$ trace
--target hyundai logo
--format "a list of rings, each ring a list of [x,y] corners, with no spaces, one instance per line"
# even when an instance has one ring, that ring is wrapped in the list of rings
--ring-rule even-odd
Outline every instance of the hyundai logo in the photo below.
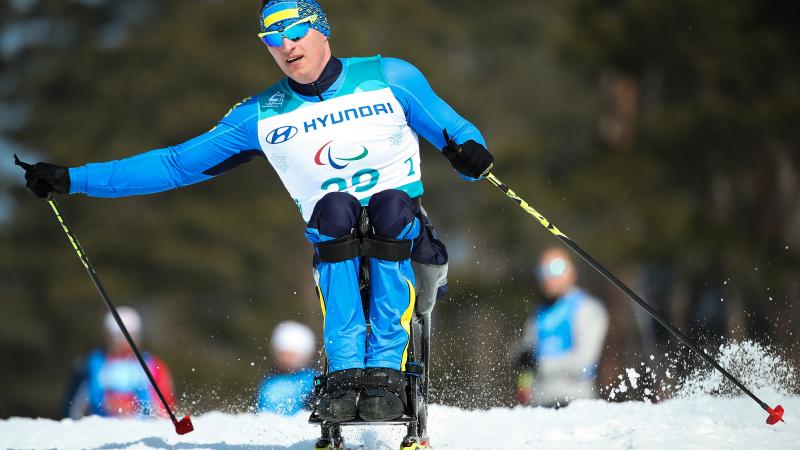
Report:
[[[298,131],[297,127],[291,126],[282,126],[271,131],[266,137],[266,142],[274,145],[283,143],[291,139],[297,135]]]

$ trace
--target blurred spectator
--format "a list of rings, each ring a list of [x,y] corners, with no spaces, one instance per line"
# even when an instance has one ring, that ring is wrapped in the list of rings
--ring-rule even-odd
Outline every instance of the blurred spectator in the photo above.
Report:
[[[515,355],[521,370],[517,390],[518,403],[554,407],[564,406],[571,400],[579,398],[596,398],[595,377],[608,326],[608,315],[601,303],[576,286],[576,269],[568,253],[560,248],[550,248],[541,255],[537,272],[539,286],[544,302],[527,322],[525,335]]]
[[[267,375],[260,387],[257,401],[258,411],[287,415],[293,415],[304,409],[309,409],[309,402],[314,386],[314,377],[318,374],[309,365],[316,349],[314,334],[308,326],[292,321],[284,321],[274,329],[271,341],[272,352],[275,359],[275,373]]]
[[[67,397],[63,413],[67,417],[75,419],[90,415],[117,417],[143,417],[155,414],[163,416],[167,414],[140,364],[110,312],[106,314],[104,322],[106,345],[105,349],[94,349],[84,361],[77,364]],[[173,385],[168,368],[161,360],[144,352],[143,357],[158,385],[167,400],[171,401],[173,397]],[[140,348],[142,327],[139,314],[131,307],[122,306],[116,310],[134,341]]]

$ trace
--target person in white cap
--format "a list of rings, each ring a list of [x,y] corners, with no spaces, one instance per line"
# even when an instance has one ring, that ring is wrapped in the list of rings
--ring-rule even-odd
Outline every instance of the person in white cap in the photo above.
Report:
[[[93,350],[85,360],[77,366],[67,397],[64,416],[75,419],[90,415],[97,415],[111,417],[143,417],[153,415],[166,415],[156,393],[152,388],[136,357],[111,313],[107,313],[103,323],[106,340],[106,348]],[[169,371],[164,362],[152,355],[144,353],[143,357],[167,401],[171,403],[173,396],[173,385]],[[122,306],[116,309],[132,339],[139,345],[142,334],[142,324],[140,316],[133,308]]]
[[[314,378],[318,373],[309,367],[316,352],[316,346],[314,334],[308,326],[294,321],[284,321],[274,328],[271,340],[271,347],[275,362],[275,372],[266,377],[259,388],[257,403],[257,409],[261,412],[268,412],[285,415],[293,415],[309,407],[309,400],[314,388]]]

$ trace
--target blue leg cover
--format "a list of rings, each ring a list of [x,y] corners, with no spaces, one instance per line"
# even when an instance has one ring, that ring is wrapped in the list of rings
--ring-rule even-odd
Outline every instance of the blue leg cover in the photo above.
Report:
[[[371,285],[370,308],[370,318],[371,332],[367,341],[366,367],[379,367],[404,370],[406,361],[411,319],[414,311],[414,287],[415,281],[410,258],[400,261],[392,261],[370,258],[370,281]],[[397,190],[385,190],[371,197],[368,206],[368,212],[372,228],[376,236],[402,240],[415,240],[420,234],[420,220],[416,217],[413,201],[405,192]]]
[[[324,317],[324,343],[330,372],[354,368],[363,368],[365,359],[366,322],[364,317],[359,288],[358,276],[360,264],[359,257],[337,262],[320,262],[316,265],[315,276],[320,295],[320,299]],[[338,192],[326,194],[316,205],[306,230],[306,236],[312,244],[333,240],[348,235],[357,224],[361,210],[360,202],[350,194]]]

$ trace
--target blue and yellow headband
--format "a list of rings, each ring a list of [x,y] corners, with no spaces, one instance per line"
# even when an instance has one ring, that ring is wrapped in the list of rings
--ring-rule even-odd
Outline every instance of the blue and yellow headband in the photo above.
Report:
[[[317,19],[310,26],[315,29],[327,37],[330,36],[330,28],[325,13],[319,4],[314,0],[301,0],[297,1],[275,0],[271,0],[262,8],[260,26],[262,33],[276,31],[281,31],[289,25],[302,19],[316,15]]]

